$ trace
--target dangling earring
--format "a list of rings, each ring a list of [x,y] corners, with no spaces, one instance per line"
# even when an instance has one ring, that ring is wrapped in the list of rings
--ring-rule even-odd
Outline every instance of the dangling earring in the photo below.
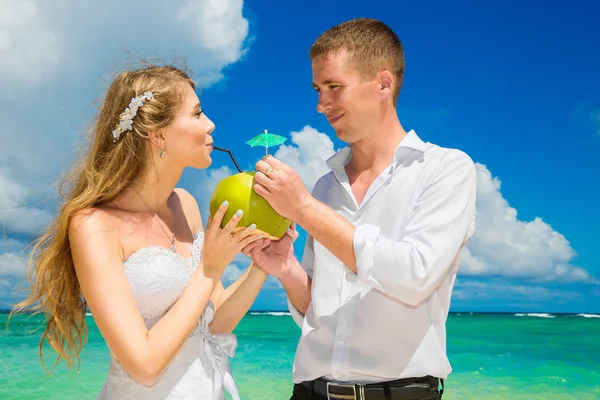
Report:
[[[160,154],[160,158],[164,158],[166,154],[166,151],[163,149]]]

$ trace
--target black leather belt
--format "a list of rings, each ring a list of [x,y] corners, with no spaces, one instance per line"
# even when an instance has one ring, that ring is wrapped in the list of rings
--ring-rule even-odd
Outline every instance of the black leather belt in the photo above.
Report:
[[[378,383],[358,384],[347,384],[328,381],[321,378],[315,380],[311,382],[302,382],[301,385],[305,387],[310,391],[312,389],[313,393],[331,400],[407,400],[436,399],[441,398],[443,391],[443,380],[429,376],[420,378],[410,378]],[[437,391],[441,382],[442,390]]]

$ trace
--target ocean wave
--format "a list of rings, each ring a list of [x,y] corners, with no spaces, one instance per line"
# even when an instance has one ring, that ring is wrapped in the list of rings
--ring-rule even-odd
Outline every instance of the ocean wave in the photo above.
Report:
[[[600,314],[586,314],[583,313],[575,315],[579,317],[590,318],[600,318]]]
[[[530,317],[551,318],[555,318],[555,316],[547,313],[516,313],[515,316],[518,316],[523,317],[521,316]]]
[[[287,316],[292,315],[288,312],[250,312],[250,315],[263,315],[280,316]]]

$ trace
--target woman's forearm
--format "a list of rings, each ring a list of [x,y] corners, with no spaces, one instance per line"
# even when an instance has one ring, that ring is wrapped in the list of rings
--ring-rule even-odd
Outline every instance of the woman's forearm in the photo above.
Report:
[[[211,332],[216,334],[219,333],[231,333],[247,312],[255,300],[268,276],[267,273],[255,264],[251,264],[246,272],[234,283],[227,288],[220,296],[216,310],[215,317],[211,325]]]
[[[144,371],[138,378],[144,384],[153,385],[164,371],[168,364],[187,339],[199,320],[208,302],[210,294],[219,280],[220,276],[212,274],[207,274],[200,266],[194,274],[192,278],[175,304],[146,334],[145,351],[145,356],[139,364],[139,370]],[[134,373],[130,366],[128,373]]]

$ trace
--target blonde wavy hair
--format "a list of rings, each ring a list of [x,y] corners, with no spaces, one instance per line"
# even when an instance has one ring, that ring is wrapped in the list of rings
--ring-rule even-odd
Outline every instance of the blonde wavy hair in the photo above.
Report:
[[[83,210],[104,205],[113,201],[127,189],[133,186],[148,163],[148,132],[159,130],[168,126],[175,120],[182,104],[185,85],[196,87],[189,74],[176,67],[153,65],[119,74],[112,82],[107,91],[98,115],[90,130],[89,145],[71,171],[61,178],[59,189],[62,203],[55,219],[46,231],[34,242],[29,260],[29,272],[30,288],[25,299],[13,307],[11,314],[23,312],[37,314],[42,313],[46,316],[45,329],[39,344],[40,360],[45,371],[43,348],[45,340],[56,351],[57,357],[52,369],[63,359],[67,362],[68,368],[72,369],[76,358],[78,371],[80,360],[79,354],[87,340],[88,329],[85,320],[87,305],[78,282],[72,258],[68,234],[69,226],[74,215]],[[114,142],[112,132],[118,125],[120,116],[133,98],[147,91],[152,91],[155,97],[139,108],[133,122],[133,130],[124,132],[118,141]]]

